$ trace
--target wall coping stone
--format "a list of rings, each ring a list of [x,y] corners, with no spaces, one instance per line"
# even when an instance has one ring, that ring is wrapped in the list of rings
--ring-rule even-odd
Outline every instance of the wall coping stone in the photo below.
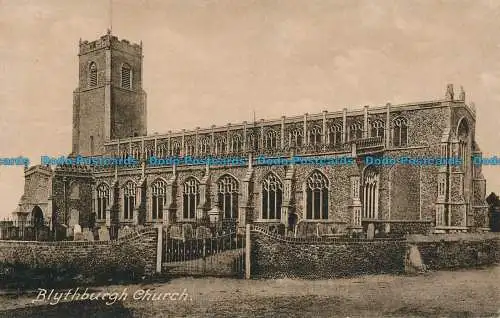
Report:
[[[292,237],[292,238],[274,234],[267,230],[253,225],[250,230],[255,233],[259,233],[267,236],[277,241],[286,243],[299,244],[313,244],[330,245],[337,244],[341,245],[350,244],[376,244],[384,242],[407,242],[406,238],[377,238],[372,240],[357,238],[335,238],[329,237],[325,238],[321,237],[299,238]]]
[[[35,245],[58,246],[78,246],[101,245],[115,245],[138,238],[148,234],[156,233],[156,228],[147,228],[131,233],[116,240],[102,241],[32,241],[10,240],[0,240],[0,244],[4,243],[14,245]]]

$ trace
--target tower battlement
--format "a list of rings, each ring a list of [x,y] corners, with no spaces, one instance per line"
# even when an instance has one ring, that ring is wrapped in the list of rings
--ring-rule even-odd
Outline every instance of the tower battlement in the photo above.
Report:
[[[106,35],[101,36],[99,39],[92,41],[80,40],[79,47],[79,55],[86,54],[98,50],[102,49],[111,48],[129,53],[138,55],[142,55],[142,44],[132,43],[125,39],[120,39],[116,36],[112,35],[109,31]]]

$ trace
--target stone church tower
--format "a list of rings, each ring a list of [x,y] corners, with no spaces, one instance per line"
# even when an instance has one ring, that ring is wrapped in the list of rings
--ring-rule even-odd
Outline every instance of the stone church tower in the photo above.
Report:
[[[104,154],[104,144],[110,140],[138,136],[143,136],[147,135],[146,110],[146,95],[142,88],[142,44],[132,44],[126,40],[120,40],[108,30],[107,34],[94,42],[80,41],[79,48],[79,79],[78,86],[74,92],[73,117],[72,153],[87,156]]]

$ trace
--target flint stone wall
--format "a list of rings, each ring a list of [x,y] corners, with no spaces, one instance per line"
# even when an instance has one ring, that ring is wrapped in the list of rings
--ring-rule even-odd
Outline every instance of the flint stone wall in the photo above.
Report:
[[[308,278],[317,279],[380,273],[403,273],[405,268],[404,263],[406,251],[406,241],[401,239],[360,240],[350,239],[342,240],[320,239],[315,240],[307,239],[285,239],[261,232],[251,231],[251,272],[253,278]]]
[[[112,273],[116,271],[133,271],[137,274],[149,276],[153,274],[156,267],[157,239],[157,229],[152,228],[132,233],[115,241],[70,241],[48,242],[22,241],[0,241],[0,277],[7,275],[9,271],[14,271],[20,268],[25,269],[46,269],[50,271],[65,272],[72,272],[84,277],[92,277],[105,273]]]
[[[422,262],[428,270],[433,270],[476,267],[496,264],[500,262],[500,233],[458,233],[454,234],[441,234],[424,236],[422,235],[411,235],[407,237],[409,244],[417,245]]]

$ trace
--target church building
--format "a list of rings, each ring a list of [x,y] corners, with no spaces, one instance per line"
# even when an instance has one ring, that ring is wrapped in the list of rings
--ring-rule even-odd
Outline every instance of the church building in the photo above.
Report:
[[[83,227],[106,227],[113,233],[124,227],[190,225],[194,228],[202,224],[218,222],[243,227],[250,222],[264,227],[285,229],[286,235],[314,232],[320,236],[365,232],[370,223],[380,232],[389,233],[397,229],[407,233],[427,227],[434,233],[488,231],[488,207],[485,201],[486,183],[479,166],[473,164],[471,157],[482,155],[475,138],[476,115],[473,103],[467,103],[463,89],[456,95],[452,85],[447,86],[444,97],[426,101],[330,111],[271,119],[148,135],[146,97],[143,87],[143,45],[119,39],[109,32],[95,41],[80,41],[78,58],[79,76],[78,86],[73,93],[73,127],[71,156],[134,157],[140,162],[136,165],[104,166],[61,165],[54,167],[39,165],[25,169],[25,190],[15,214],[18,219],[48,219],[51,227],[62,226],[71,229],[76,223]],[[154,166],[148,164],[148,159],[153,156],[160,158],[172,157],[215,158],[246,158],[246,165],[192,165],[186,164]],[[368,158],[400,157],[423,158],[457,157],[462,159],[460,164],[426,165],[410,164],[380,165],[366,164]],[[267,165],[257,161],[259,155],[280,160],[296,156],[312,158],[350,157],[355,159],[351,164],[335,165],[313,164],[295,164]]]

